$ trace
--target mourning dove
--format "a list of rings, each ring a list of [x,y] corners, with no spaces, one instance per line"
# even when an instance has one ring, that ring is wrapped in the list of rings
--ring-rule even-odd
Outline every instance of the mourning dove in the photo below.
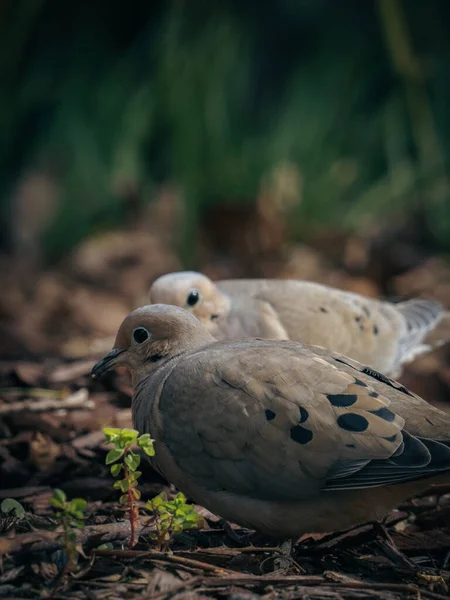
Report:
[[[150,302],[169,304],[182,307],[193,313],[207,328],[216,339],[241,339],[247,337],[257,337],[300,341],[304,343],[320,345],[365,363],[386,374],[396,377],[400,376],[403,364],[432,348],[423,342],[425,337],[437,324],[444,313],[442,306],[436,301],[420,299],[410,300],[396,304],[369,298],[316,283],[296,280],[227,280],[214,283],[206,276],[195,272],[179,272],[162,276],[152,284],[149,294]]]
[[[350,359],[322,348],[289,341],[267,340],[215,341],[200,321],[182,308],[164,305],[140,307],[126,317],[118,332],[113,350],[92,369],[94,379],[115,366],[125,366],[131,371],[134,394],[132,409],[135,428],[141,433],[149,433],[155,441],[154,467],[169,481],[198,503],[225,519],[279,538],[296,538],[307,532],[329,532],[379,518],[404,499],[438,482],[450,480],[450,416],[435,408],[393,380]]]

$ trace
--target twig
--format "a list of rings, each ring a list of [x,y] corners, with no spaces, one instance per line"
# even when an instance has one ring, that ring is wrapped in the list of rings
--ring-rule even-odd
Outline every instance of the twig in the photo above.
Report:
[[[63,399],[66,394],[66,390],[60,390],[41,388],[19,387],[11,387],[7,388],[2,388],[1,393],[2,396],[20,396],[27,395],[38,398],[48,398]]]
[[[5,536],[0,536],[0,557],[8,554],[12,554],[20,552],[31,552],[52,551],[64,546],[59,538],[60,533],[44,530],[40,530],[35,532],[20,534],[13,538]],[[121,522],[89,526],[75,532],[77,544],[84,544],[91,548],[101,544],[126,538],[130,536],[130,524],[126,521]],[[151,518],[142,518],[140,522],[136,525],[136,534],[139,535],[146,527]]]
[[[93,401],[88,399],[89,396],[87,388],[83,388],[63,399],[47,398],[40,400],[29,399],[0,405],[0,415],[7,415],[13,413],[26,411],[35,412],[40,412],[64,409],[74,409],[79,408],[88,409],[92,409],[96,406]]]
[[[126,559],[140,558],[159,559],[164,561],[186,566],[210,572],[221,576],[238,574],[238,572],[227,569],[223,569],[204,562],[153,550],[144,551],[124,550],[94,549],[93,551],[96,556],[110,557]]]
[[[320,586],[321,589],[330,589],[337,590],[354,589],[387,591],[413,594],[417,597],[419,593],[424,597],[428,597],[432,600],[448,600],[447,596],[428,591],[413,584],[382,583],[356,582],[330,583],[324,577],[318,576],[273,576],[242,575],[235,577],[201,578],[199,583],[206,587],[235,586],[253,585],[258,586],[267,586],[276,584],[286,586],[297,584],[305,586]]]

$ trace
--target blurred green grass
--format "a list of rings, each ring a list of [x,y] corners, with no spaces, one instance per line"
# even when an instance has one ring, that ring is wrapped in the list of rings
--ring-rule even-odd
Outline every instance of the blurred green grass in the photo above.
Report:
[[[422,217],[429,245],[439,251],[450,252],[450,219],[448,173],[450,149],[450,4],[444,0],[345,0],[306,0],[199,2],[185,0],[124,3],[104,0],[68,4],[55,0],[4,0],[0,14],[0,122],[3,142],[0,146],[0,209],[7,228],[13,218],[12,191],[24,174],[42,164],[53,164],[62,193],[58,210],[44,238],[49,258],[60,256],[91,232],[124,222],[123,186],[131,185],[142,191],[141,201],[148,201],[159,182],[173,181],[184,193],[187,214],[186,239],[194,237],[202,210],[212,202],[237,199],[253,202],[263,177],[278,164],[296,164],[303,181],[302,197],[292,216],[292,235],[298,239],[321,225],[351,230],[376,222],[387,222],[414,214]]]

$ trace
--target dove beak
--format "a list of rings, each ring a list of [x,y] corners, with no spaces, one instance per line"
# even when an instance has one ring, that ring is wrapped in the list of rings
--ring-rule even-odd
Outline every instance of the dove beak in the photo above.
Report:
[[[91,371],[91,377],[96,380],[113,367],[117,359],[125,350],[123,349],[119,349],[113,348],[109,353],[105,355],[105,357],[95,364]]]

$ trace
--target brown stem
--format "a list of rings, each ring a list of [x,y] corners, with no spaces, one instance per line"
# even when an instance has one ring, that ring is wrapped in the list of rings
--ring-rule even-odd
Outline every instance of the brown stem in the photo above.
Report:
[[[130,472],[124,460],[124,474],[125,478],[128,482],[128,488],[127,492],[128,500],[129,515],[130,527],[130,533],[129,548],[131,551],[136,544],[135,523],[136,525],[136,511],[134,499],[132,491],[130,477]],[[129,448],[125,448],[124,457],[125,458],[129,452]]]

